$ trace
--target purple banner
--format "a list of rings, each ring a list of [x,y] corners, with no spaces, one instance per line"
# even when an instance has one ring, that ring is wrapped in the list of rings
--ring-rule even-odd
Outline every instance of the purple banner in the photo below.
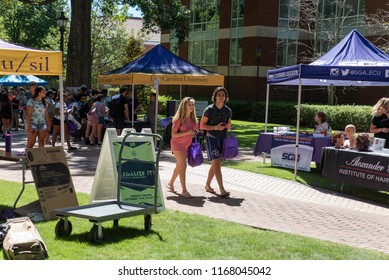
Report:
[[[296,142],[296,134],[273,134],[272,137],[272,148],[277,147],[283,145],[291,144],[295,144]],[[310,135],[304,136],[306,135],[299,135],[299,144],[302,145],[306,145],[312,147],[316,146],[315,145],[314,141],[314,137]]]

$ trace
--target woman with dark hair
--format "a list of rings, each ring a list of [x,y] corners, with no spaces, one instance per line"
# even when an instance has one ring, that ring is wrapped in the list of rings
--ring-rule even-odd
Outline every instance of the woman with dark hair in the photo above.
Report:
[[[206,143],[208,158],[211,162],[211,166],[209,170],[207,180],[205,186],[205,190],[211,193],[215,193],[215,190],[210,186],[214,176],[215,177],[219,187],[221,197],[226,197],[230,196],[230,192],[227,192],[224,187],[223,182],[221,168],[223,140],[227,133],[231,128],[232,111],[229,107],[225,105],[229,98],[227,90],[223,87],[217,87],[212,94],[212,98],[213,104],[209,105],[204,111],[200,123],[200,130],[207,130],[206,139]]]
[[[27,139],[27,148],[33,148],[35,144],[36,140],[36,136],[38,136],[38,144],[39,148],[43,148],[45,143],[46,134],[50,129],[49,124],[50,124],[47,106],[45,101],[46,91],[44,87],[38,86],[35,91],[33,97],[27,101],[26,113],[27,123],[27,130],[28,134]]]
[[[317,124],[315,127],[314,134],[323,134],[326,136],[330,134],[331,134],[331,128],[327,121],[326,120],[326,114],[323,112],[317,112],[315,115],[314,119]]]

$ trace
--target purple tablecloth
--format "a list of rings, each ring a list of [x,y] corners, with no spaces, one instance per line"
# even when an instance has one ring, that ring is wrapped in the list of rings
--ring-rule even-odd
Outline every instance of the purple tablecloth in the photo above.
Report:
[[[270,151],[272,147],[272,140],[274,133],[260,133],[256,143],[256,145],[254,149],[254,155],[257,156],[261,155],[262,153],[266,153],[270,154]],[[321,160],[321,149],[324,147],[332,146],[332,138],[330,137],[319,137],[313,139],[314,144],[314,148],[312,157],[312,161],[316,162],[320,162]]]

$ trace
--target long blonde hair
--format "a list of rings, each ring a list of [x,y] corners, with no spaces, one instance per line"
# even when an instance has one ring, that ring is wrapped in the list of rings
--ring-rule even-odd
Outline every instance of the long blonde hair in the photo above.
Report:
[[[372,115],[375,116],[381,116],[382,114],[383,113],[379,110],[382,108],[389,106],[389,98],[383,97],[380,99],[379,99],[377,103],[373,106],[372,111]]]
[[[179,119],[180,119],[180,124],[181,124],[185,123],[187,111],[186,103],[187,105],[187,103],[192,101],[194,104],[195,102],[194,98],[190,97],[186,97],[182,99],[176,113],[175,114],[172,121],[174,122]],[[197,123],[198,119],[197,121],[196,112],[194,108],[193,112],[190,113],[190,117],[193,123]]]

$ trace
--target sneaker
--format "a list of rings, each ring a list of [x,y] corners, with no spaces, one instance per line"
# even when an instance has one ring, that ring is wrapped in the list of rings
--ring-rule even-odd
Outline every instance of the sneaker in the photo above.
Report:
[[[68,151],[72,150],[76,150],[78,148],[76,147],[72,146],[68,148]]]
[[[89,139],[85,139],[85,145],[89,145],[90,143]]]

